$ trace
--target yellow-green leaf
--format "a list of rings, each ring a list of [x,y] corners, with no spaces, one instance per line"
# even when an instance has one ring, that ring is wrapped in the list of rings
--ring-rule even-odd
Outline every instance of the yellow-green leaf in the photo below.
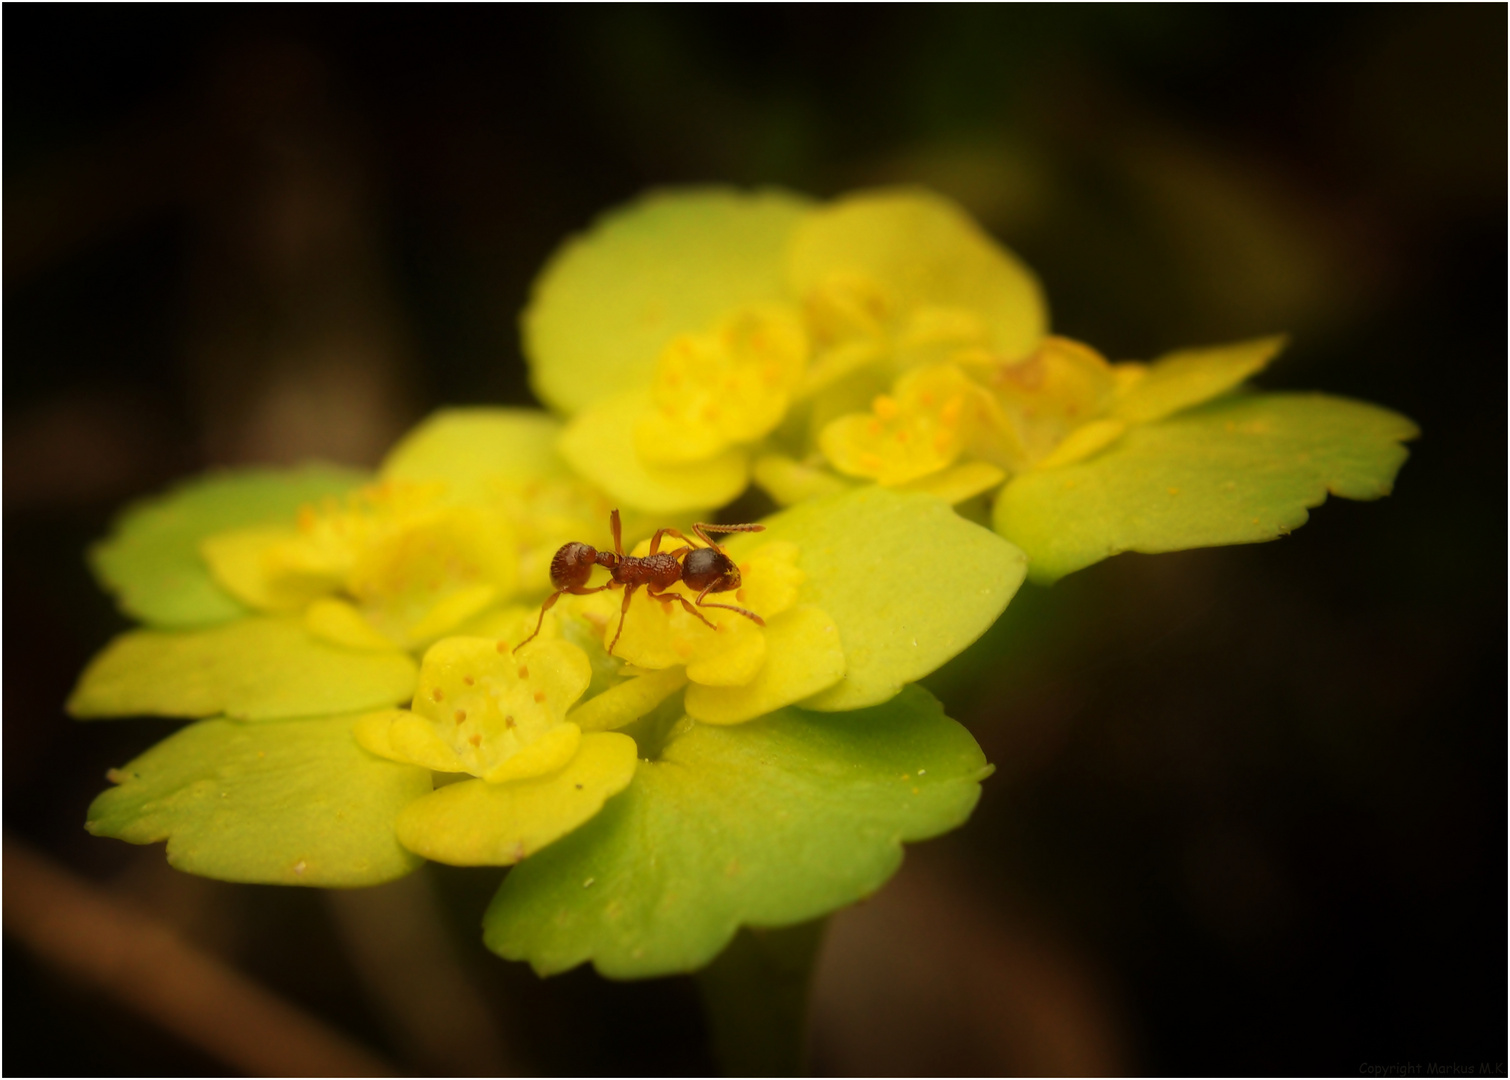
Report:
[[[209,625],[244,616],[247,610],[214,582],[200,554],[200,541],[216,533],[245,527],[292,522],[300,507],[351,491],[369,479],[365,473],[321,465],[281,471],[261,470],[212,474],[186,482],[162,496],[133,505],[118,518],[110,536],[90,550],[91,563],[102,584],[115,594],[122,611],[151,625],[176,628]]]
[[[417,666],[407,654],[349,650],[320,641],[309,634],[298,617],[247,619],[194,631],[132,631],[116,637],[87,667],[66,706],[72,715],[82,719],[151,715],[197,719],[222,713],[241,719],[258,720],[320,715],[381,707],[408,700],[414,694]]]
[[[766,532],[737,536],[727,546],[736,559],[764,542],[785,540],[800,548],[799,567],[806,576],[798,600],[822,608],[835,622],[848,667],[842,680],[803,703],[806,707],[827,710],[855,709],[887,700],[905,684],[930,673],[979,637],[1004,609],[1025,577],[1026,559],[1022,552],[993,533],[956,515],[946,502],[934,496],[869,487],[791,507],[766,520]]]
[[[513,869],[483,919],[487,946],[507,959],[528,960],[541,975],[559,972],[588,961],[609,978],[640,978],[696,970],[719,953],[740,926],[775,927],[807,921],[872,894],[899,868],[903,842],[929,838],[963,824],[979,797],[979,783],[991,770],[969,732],[946,717],[928,692],[913,686],[891,703],[842,715],[786,709],[753,723],[726,728],[683,723],[658,762],[641,762],[633,782],[590,822]]]
[[[1001,493],[993,516],[996,529],[1028,553],[1033,580],[1046,583],[1125,550],[1149,553],[1270,540],[1300,526],[1328,494],[1367,501],[1387,494],[1408,453],[1400,443],[1416,436],[1416,426],[1403,416],[1376,406],[1328,396],[1294,394],[1227,398],[1130,431],[1108,450],[1083,462],[1019,475]]]
[[[808,211],[808,201],[792,193],[770,190],[751,192],[709,187],[657,191],[596,221],[588,231],[560,247],[538,279],[522,324],[534,390],[548,404],[571,415],[599,400],[630,389],[648,387],[661,350],[678,334],[703,331],[737,307],[780,299],[784,294],[784,252],[791,231]]]
[[[169,864],[188,873],[237,882],[338,887],[370,886],[408,874],[422,861],[399,845],[393,823],[402,809],[432,789],[428,770],[381,760],[360,749],[351,735],[353,716],[338,716],[254,724],[216,718],[190,725],[110,775],[118,785],[101,794],[88,809],[88,831],[141,844],[166,840]]]

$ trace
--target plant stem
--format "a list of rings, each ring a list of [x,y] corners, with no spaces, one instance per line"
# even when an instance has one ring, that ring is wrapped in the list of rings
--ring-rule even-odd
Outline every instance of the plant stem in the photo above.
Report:
[[[696,977],[706,1010],[714,1053],[727,1076],[803,1076],[807,1037],[807,1006],[813,973],[827,919],[779,929],[741,928],[729,947]]]

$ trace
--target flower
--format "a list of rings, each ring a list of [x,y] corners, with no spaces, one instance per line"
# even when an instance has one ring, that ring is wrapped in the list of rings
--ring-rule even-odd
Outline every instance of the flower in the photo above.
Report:
[[[391,880],[429,859],[460,865],[530,865],[576,837],[563,862],[525,876],[520,900],[496,903],[487,930],[496,950],[554,970],[564,928],[602,970],[651,975],[706,964],[743,922],[811,917],[867,894],[895,869],[901,840],[928,836],[963,822],[989,769],[974,742],[922,691],[905,687],[967,646],[998,616],[1024,577],[1022,554],[931,496],[862,488],[786,510],[726,544],[743,580],[728,600],[762,617],[701,605],[680,585],[658,600],[641,591],[624,610],[622,590],[565,598],[543,617],[533,604],[549,544],[599,532],[578,518],[603,500],[558,467],[552,420],[504,409],[439,415],[401,443],[373,478],[315,472],[210,477],[127,514],[96,560],[123,595],[190,590],[190,600],[158,605],[178,622],[131,631],[112,642],[82,675],[69,707],[84,719],[152,713],[196,720],[119,770],[89,810],[90,831],[139,843],[167,841],[169,861],[184,870],[235,881],[346,887]],[[970,588],[914,574],[916,559],[947,556],[967,561],[980,575]],[[575,891],[531,932],[516,921],[565,875]],[[577,874],[582,859],[629,859],[638,871]],[[655,834],[621,834],[627,813],[657,818]],[[635,927],[636,944],[600,938],[612,926]],[[679,867],[676,889],[656,891],[667,866]],[[226,518],[229,491],[248,512]]]
[[[1089,346],[1048,332],[1044,303],[1032,274],[944,197],[912,188],[860,192],[820,205],[788,194],[692,189],[659,193],[603,219],[585,236],[569,242],[543,271],[525,321],[527,351],[541,397],[571,416],[560,447],[573,466],[626,504],[673,512],[726,502],[753,479],[782,506],[832,494],[860,482],[935,494],[955,504],[994,493],[989,514],[996,529],[1028,553],[1034,578],[1045,583],[1125,549],[1148,552],[1272,539],[1296,528],[1328,493],[1370,499],[1387,493],[1416,428],[1397,414],[1344,399],[1246,393],[1244,382],[1264,369],[1284,344],[1277,336],[1171,353],[1150,363],[1111,363]],[[597,302],[607,282],[621,278],[611,304]]]
[[[1044,308],[1036,282],[1016,258],[990,241],[958,207],[940,196],[912,188],[859,193],[820,207],[785,193],[740,194],[715,188],[656,194],[598,223],[588,235],[566,243],[542,274],[523,323],[536,388],[546,401],[572,416],[561,449],[576,469],[625,504],[666,513],[727,503],[744,488],[765,444],[842,410],[855,394],[952,348],[972,347],[1011,357],[1026,355],[1043,334]]]

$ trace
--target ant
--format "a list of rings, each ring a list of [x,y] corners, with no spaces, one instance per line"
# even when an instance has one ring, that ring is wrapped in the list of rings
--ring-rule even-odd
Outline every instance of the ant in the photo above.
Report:
[[[693,524],[693,532],[707,547],[699,547],[676,528],[661,528],[654,533],[646,557],[625,555],[622,549],[620,511],[614,508],[609,517],[615,552],[599,551],[582,542],[570,542],[560,547],[551,561],[550,576],[556,591],[544,601],[535,631],[520,646],[527,643],[540,633],[544,615],[564,593],[587,595],[608,589],[625,587],[619,627],[607,651],[612,656],[635,590],[644,585],[648,596],[665,601],[678,600],[688,613],[697,617],[711,628],[717,629],[697,608],[706,607],[733,610],[763,627],[765,621],[754,612],[732,605],[705,602],[706,595],[737,590],[741,585],[741,574],[733,561],[708,533],[761,532],[766,527],[758,524],[721,525],[702,523]],[[599,587],[585,587],[595,564],[610,569],[611,580]],[[679,581],[698,591],[695,603],[680,594],[666,592]],[[664,536],[670,535],[687,545],[666,553],[658,550]]]

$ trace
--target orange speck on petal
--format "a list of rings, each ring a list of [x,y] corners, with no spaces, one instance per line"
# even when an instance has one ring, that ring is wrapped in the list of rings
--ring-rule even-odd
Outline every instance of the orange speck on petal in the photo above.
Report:
[[[433,702],[441,702],[444,698],[444,693],[441,687],[437,686],[431,689],[430,695]]]
[[[542,703],[545,701],[546,695],[543,691],[536,691],[533,696],[535,703]]]
[[[511,715],[505,715],[504,720],[506,729],[512,730],[517,726],[514,717]]]
[[[879,419],[873,418],[867,423],[867,433],[874,437],[879,437],[884,430],[882,422]]]
[[[873,400],[872,407],[876,415],[883,420],[889,420],[894,418],[899,414],[900,408],[896,400],[888,395],[879,395]]]
[[[463,679],[464,685],[471,686],[475,685],[475,680],[473,676],[464,674]]]
[[[746,602],[745,593],[745,589],[741,588],[736,590],[735,597],[741,602]]]
[[[878,455],[871,453],[866,453],[859,456],[859,464],[861,468],[868,472],[877,472],[881,470],[883,464],[882,460]]]
[[[518,679],[527,680],[529,677],[529,668],[525,665],[520,665],[517,670]]]
[[[482,740],[482,737],[480,733],[475,733],[468,737],[468,742],[475,747],[479,747]]]
[[[940,431],[935,434],[933,442],[935,450],[939,453],[943,454],[948,452],[952,445],[952,436],[950,432],[946,431]]]
[[[496,645],[497,652],[501,654],[506,654],[509,650],[509,643],[504,640],[499,640]]]
[[[465,710],[458,709],[453,713],[456,724],[460,724],[466,721],[467,715]]]
[[[940,418],[943,423],[952,427],[958,423],[964,404],[963,397],[955,396],[945,403],[940,412]]]
[[[896,432],[896,441],[901,444],[905,444],[909,442],[911,438],[911,432],[906,429],[901,429]]]

